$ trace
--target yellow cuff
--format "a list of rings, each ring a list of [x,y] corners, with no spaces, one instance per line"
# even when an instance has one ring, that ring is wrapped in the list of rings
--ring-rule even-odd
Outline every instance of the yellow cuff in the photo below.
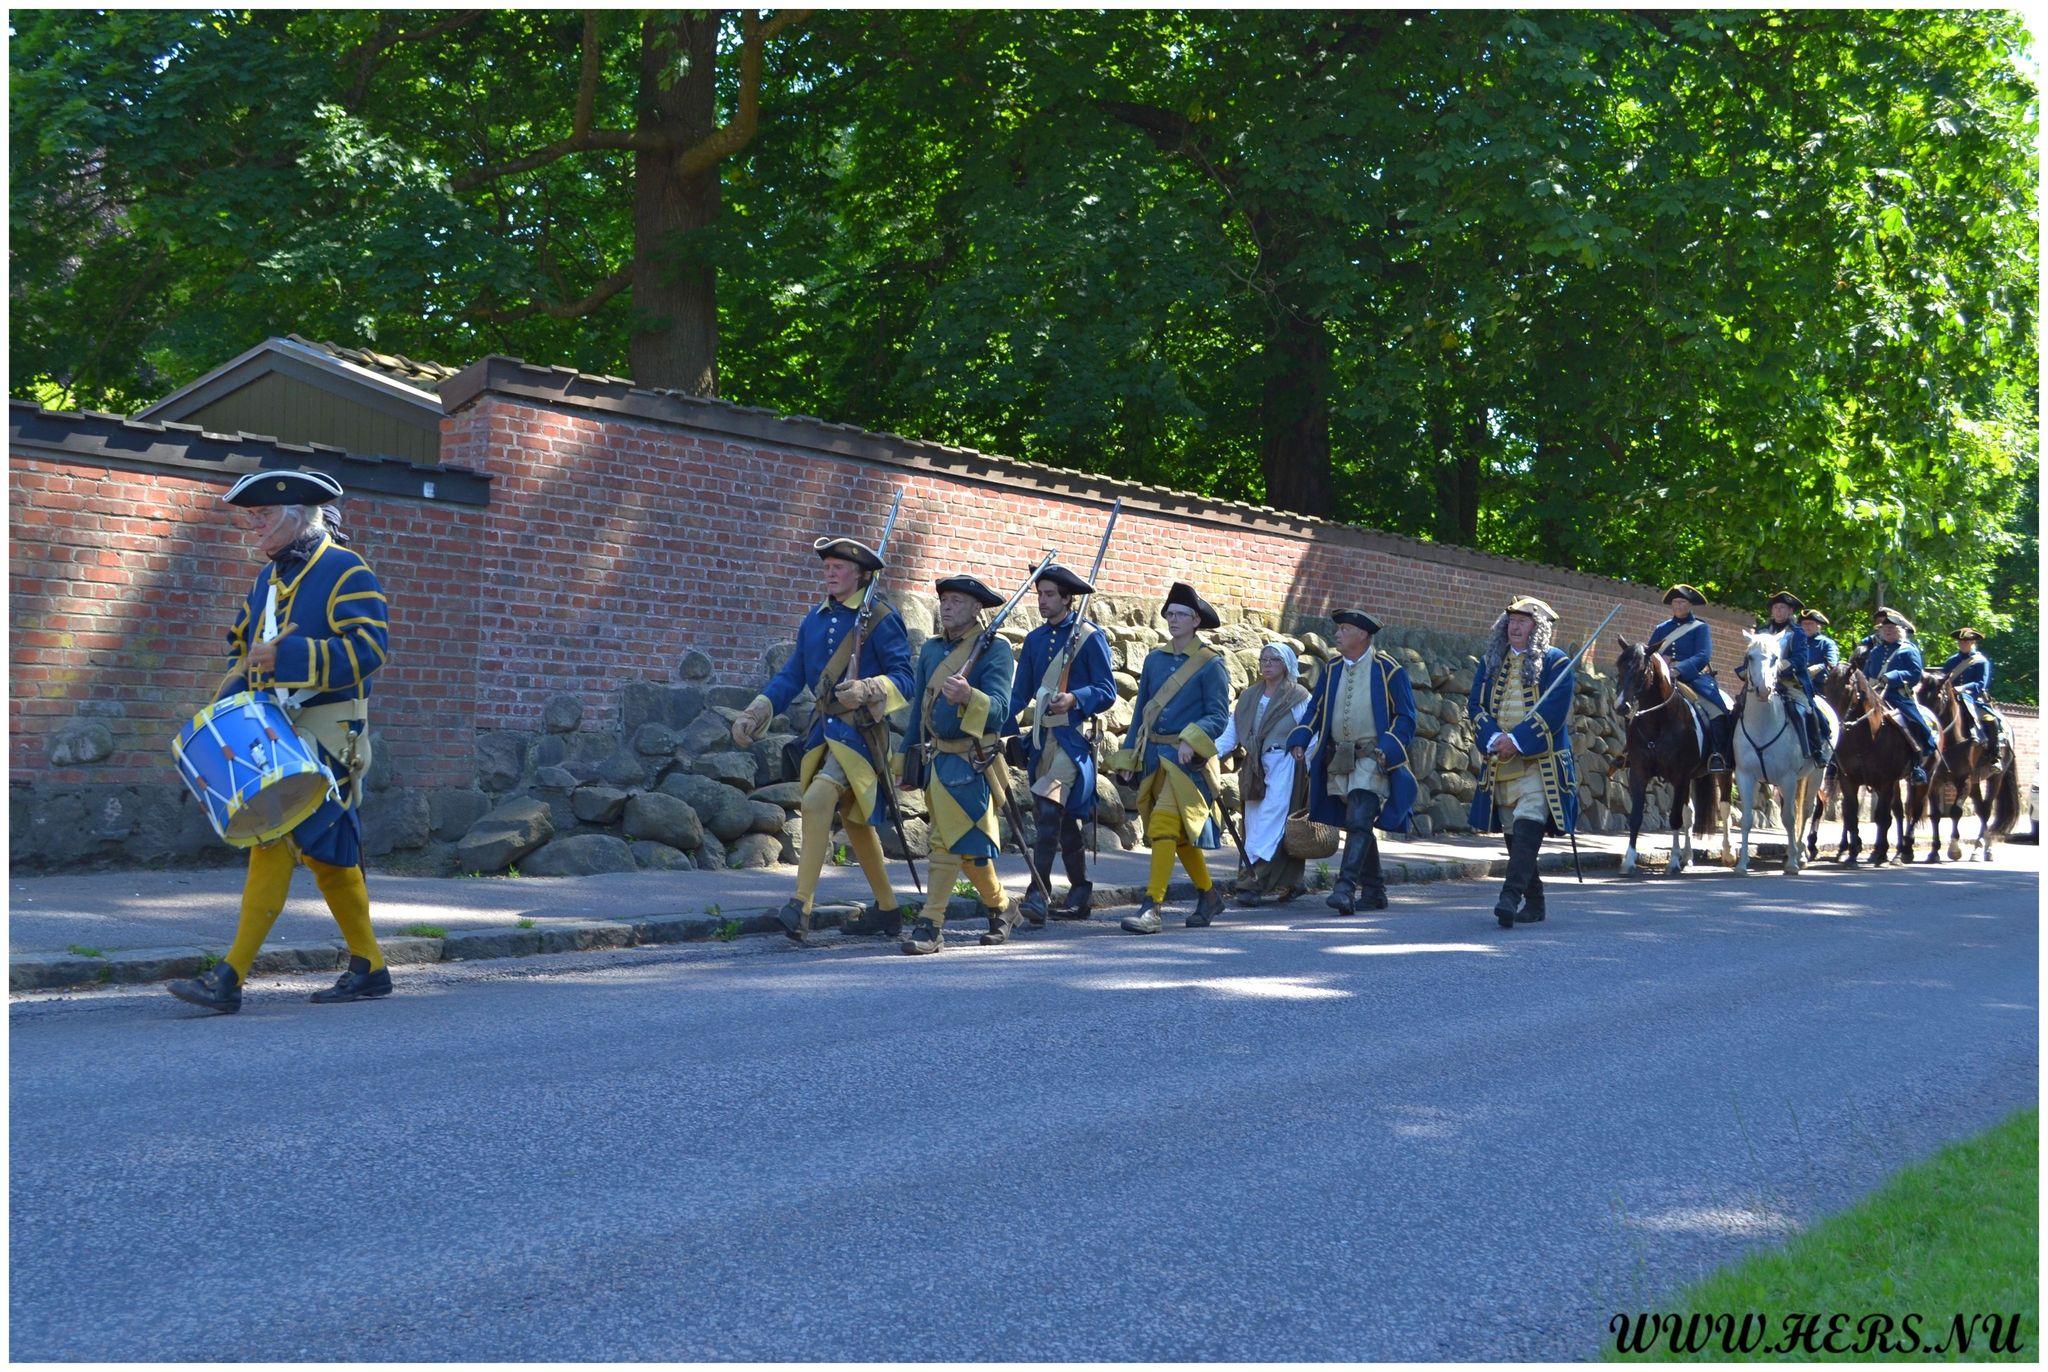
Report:
[[[1183,729],[1179,736],[1181,741],[1192,746],[1197,755],[1204,758],[1214,757],[1216,753],[1215,743],[1200,726],[1190,724]]]
[[[876,716],[892,714],[906,706],[907,701],[892,677],[879,677],[884,689],[884,693],[880,700],[872,703],[869,707]]]
[[[1131,749],[1123,748],[1115,751],[1108,760],[1108,770],[1120,772],[1136,772],[1139,766],[1136,755]]]
[[[990,698],[982,691],[970,688],[969,700],[959,710],[962,733],[979,738],[985,731],[992,705]]]

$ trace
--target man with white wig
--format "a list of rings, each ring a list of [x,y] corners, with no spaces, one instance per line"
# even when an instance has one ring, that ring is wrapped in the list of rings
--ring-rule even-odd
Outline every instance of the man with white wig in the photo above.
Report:
[[[1242,803],[1246,855],[1251,865],[1236,884],[1239,903],[1255,907],[1269,900],[1288,901],[1303,893],[1303,861],[1286,856],[1281,847],[1292,799],[1297,765],[1286,744],[1291,732],[1305,716],[1311,692],[1299,683],[1299,658],[1287,643],[1275,640],[1264,645],[1259,658],[1259,676],[1241,694],[1217,746],[1219,758],[1241,752],[1239,790]]]

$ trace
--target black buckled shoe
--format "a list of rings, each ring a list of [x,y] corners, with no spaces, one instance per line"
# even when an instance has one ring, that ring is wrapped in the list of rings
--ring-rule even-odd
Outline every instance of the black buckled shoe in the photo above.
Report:
[[[1503,929],[1511,929],[1516,922],[1516,912],[1513,907],[1505,903],[1506,898],[1502,897],[1504,902],[1497,905],[1494,911],[1499,927]]]
[[[1053,919],[1080,921],[1090,919],[1092,912],[1092,882],[1084,882],[1071,887],[1064,903],[1052,909],[1050,913]]]
[[[944,930],[928,918],[920,916],[914,924],[908,936],[903,939],[900,945],[904,953],[914,955],[936,953],[944,948]]]
[[[1220,888],[1213,886],[1199,894],[1195,908],[1184,920],[1185,927],[1196,928],[1209,926],[1217,914],[1221,913],[1225,906],[1225,898]]]
[[[338,979],[334,986],[316,993],[310,998],[312,1002],[321,1004],[342,1003],[381,997],[391,994],[393,987],[388,968],[381,967],[371,972],[367,959],[351,955],[348,968]]]
[[[1047,921],[1049,906],[1049,901],[1045,891],[1033,883],[1018,909],[1022,918],[1035,928],[1043,927]]]
[[[890,937],[900,937],[903,925],[903,916],[900,908],[894,907],[885,911],[873,905],[864,905],[854,918],[843,923],[841,927],[842,934],[853,935],[884,934]]]
[[[1356,906],[1355,889],[1353,883],[1341,875],[1326,898],[1326,904],[1341,916],[1353,915]]]
[[[1389,908],[1388,896],[1383,888],[1369,888],[1360,891],[1354,908],[1366,910],[1385,910]]]
[[[1013,930],[1023,920],[1019,907],[1015,901],[1006,901],[1002,909],[987,909],[988,931],[980,935],[979,942],[985,946],[995,946],[1007,942]]]
[[[171,981],[166,988],[176,997],[189,1003],[224,1014],[233,1014],[241,1008],[242,999],[241,980],[231,965],[222,961],[200,973],[197,978]]]
[[[810,913],[805,909],[801,900],[792,898],[776,914],[789,940],[800,944],[804,942],[809,931]]]

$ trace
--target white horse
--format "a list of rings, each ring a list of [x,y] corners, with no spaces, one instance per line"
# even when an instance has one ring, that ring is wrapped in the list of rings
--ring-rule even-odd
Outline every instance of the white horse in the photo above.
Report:
[[[1824,769],[1807,757],[1797,718],[1785,701],[1779,677],[1784,653],[1783,636],[1775,633],[1747,633],[1743,673],[1747,685],[1735,737],[1735,766],[1743,813],[1740,848],[1734,874],[1748,876],[1750,840],[1758,800],[1765,784],[1777,788],[1780,812],[1785,821],[1787,849],[1784,872],[1795,875],[1804,865],[1804,852],[1797,828],[1821,782]],[[1831,746],[1839,740],[1839,723],[1825,701],[1816,699]]]

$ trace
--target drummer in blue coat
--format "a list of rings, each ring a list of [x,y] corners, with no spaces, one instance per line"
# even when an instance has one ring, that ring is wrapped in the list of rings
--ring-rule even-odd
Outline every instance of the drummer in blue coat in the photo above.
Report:
[[[1862,672],[1869,681],[1884,680],[1883,697],[1895,710],[1920,752],[1909,777],[1916,786],[1928,784],[1927,767],[1936,759],[1937,747],[1933,728],[1917,699],[1917,689],[1924,671],[1924,662],[1918,646],[1909,639],[1915,628],[1904,615],[1886,606],[1876,611],[1877,640],[1866,657]]]
[[[1326,902],[1341,915],[1350,916],[1361,905],[1370,911],[1389,908],[1375,830],[1406,831],[1418,787],[1409,760],[1417,722],[1412,685],[1404,668],[1390,656],[1371,647],[1381,624],[1362,609],[1333,614],[1338,657],[1328,664],[1313,691],[1303,723],[1290,734],[1289,744],[1299,765],[1313,751],[1309,780],[1309,818],[1346,831],[1341,871]]]
[[[1108,638],[1093,622],[1076,622],[1075,601],[1095,588],[1065,566],[1046,565],[1034,586],[1042,622],[1023,638],[1011,695],[1013,748],[1032,795],[1036,837],[1033,861],[1049,883],[1056,848],[1070,882],[1065,902],[1049,911],[1053,918],[1086,920],[1092,912],[1092,886],[1087,873],[1083,825],[1093,820],[1097,805],[1097,771],[1087,725],[1114,705],[1117,697]],[[1048,913],[1046,894],[1034,885],[1024,901],[1025,918],[1042,925]]]
[[[1223,894],[1215,886],[1202,853],[1217,847],[1215,744],[1229,721],[1229,678],[1218,651],[1199,640],[1198,630],[1220,628],[1220,616],[1188,583],[1175,582],[1161,611],[1171,640],[1149,654],[1142,667],[1132,726],[1122,749],[1112,756],[1110,767],[1138,785],[1138,815],[1152,854],[1146,898],[1137,913],[1121,921],[1123,929],[1138,934],[1160,933],[1163,924],[1159,913],[1176,855],[1199,893],[1196,908],[1184,921],[1190,927],[1206,927],[1223,908]]]
[[[1945,660],[1939,669],[1956,690],[1977,741],[1985,747],[1995,746],[1993,722],[1997,714],[1988,694],[1993,672],[1993,662],[1981,651],[1982,635],[1973,628],[1963,628],[1953,635],[1959,649]]]
[[[273,470],[251,473],[232,484],[224,499],[244,512],[267,566],[245,598],[226,638],[239,669],[222,684],[221,697],[245,691],[282,694],[296,732],[310,741],[336,784],[335,793],[284,838],[250,849],[235,940],[221,960],[196,978],[172,982],[168,989],[180,999],[222,1013],[236,1012],[255,956],[282,911],[297,865],[310,868],[350,951],[349,965],[334,986],[311,996],[316,1004],[344,1003],[389,995],[393,984],[372,927],[358,812],[362,779],[371,761],[367,724],[371,677],[388,657],[388,614],[381,586],[366,562],[350,549],[330,506],[344,494],[339,483],[322,472]]]
[[[1021,915],[995,875],[992,860],[999,850],[998,799],[989,771],[1003,777],[999,729],[1007,717],[1015,664],[1009,644],[997,636],[970,669],[968,662],[981,631],[983,612],[1002,604],[1004,598],[973,576],[957,575],[937,580],[939,629],[922,644],[911,693],[913,715],[904,748],[921,756],[921,779],[930,815],[929,900],[901,947],[906,954],[932,954],[943,949],[946,908],[956,881],[963,872],[979,897],[989,926],[982,944],[1005,943]]]
[[[902,917],[875,825],[885,817],[879,767],[886,764],[866,735],[886,732],[884,717],[904,706],[913,676],[908,637],[901,615],[876,590],[864,630],[859,629],[864,593],[885,564],[876,550],[853,538],[816,539],[825,599],[808,612],[798,628],[795,651],[732,725],[733,741],[743,748],[807,688],[815,689],[829,673],[831,684],[803,738],[800,771],[802,832],[795,893],[778,914],[787,936],[800,943],[807,936],[815,893],[828,852],[834,817],[844,824],[848,844],[868,881],[876,902],[872,924],[865,918],[845,926],[847,932],[901,933]],[[850,662],[858,636],[858,658]]]
[[[1574,831],[1578,810],[1577,778],[1568,725],[1573,689],[1570,683],[1551,689],[1569,670],[1570,656],[1550,643],[1557,615],[1547,603],[1532,596],[1516,597],[1494,624],[1468,698],[1468,715],[1475,727],[1475,747],[1483,758],[1481,779],[1470,808],[1470,824],[1476,831],[1507,830],[1510,864],[1494,912],[1500,928],[1543,920],[1547,914],[1545,893],[1536,867],[1545,830]]]
[[[1708,750],[1707,769],[1714,772],[1726,771],[1734,718],[1724,706],[1711,662],[1713,647],[1710,625],[1692,613],[1694,607],[1707,604],[1705,596],[1694,587],[1681,583],[1668,588],[1663,599],[1671,615],[1652,630],[1647,643],[1648,652],[1663,654],[1670,660],[1675,681],[1683,688],[1682,694],[1694,705]]]

